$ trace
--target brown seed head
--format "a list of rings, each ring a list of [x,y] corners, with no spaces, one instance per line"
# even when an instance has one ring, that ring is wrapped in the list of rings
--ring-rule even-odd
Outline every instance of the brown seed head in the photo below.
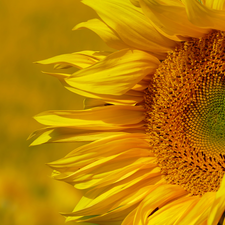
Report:
[[[162,62],[153,77],[153,79],[145,93],[145,101],[147,112],[146,118],[147,126],[146,130],[152,150],[157,158],[158,164],[164,177],[168,183],[181,185],[186,190],[195,195],[201,195],[207,192],[214,192],[218,190],[221,181],[225,172],[225,32],[214,31],[200,39],[193,39],[187,42],[181,43],[174,51],[169,53],[167,59]]]

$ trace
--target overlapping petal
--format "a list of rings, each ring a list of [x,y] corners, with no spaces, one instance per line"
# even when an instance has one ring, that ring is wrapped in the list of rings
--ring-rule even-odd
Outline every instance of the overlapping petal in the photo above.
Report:
[[[58,179],[73,184],[76,188],[80,189],[84,189],[93,188],[97,186],[100,187],[106,186],[110,184],[116,183],[127,178],[131,176],[139,171],[144,171],[145,173],[156,167],[155,157],[147,157],[146,151],[139,148],[131,148],[129,150],[108,156],[102,157],[97,159],[93,162],[90,162],[90,159],[84,160],[79,162],[73,157],[63,160],[64,169],[67,168],[67,171],[60,174],[56,173],[55,176]],[[136,153],[139,151],[140,155]],[[141,154],[143,157],[139,158]],[[62,166],[60,162],[57,163]],[[76,158],[82,158],[82,156]],[[86,165],[82,165],[83,162]],[[92,154],[86,154],[91,155]]]
[[[71,76],[65,79],[65,81],[75,92],[80,90],[96,94],[106,95],[120,95],[124,94],[128,91],[137,83],[143,79],[146,75],[154,73],[159,64],[159,60],[155,57],[143,51],[126,49],[114,53],[108,56],[104,59],[93,65],[77,72]]]
[[[146,151],[147,147],[145,140],[141,139],[140,135],[141,134],[129,134],[125,135],[119,135],[111,137],[105,138],[101,140],[94,142],[78,148],[62,159],[61,159],[49,165],[61,172],[63,171],[80,172],[80,171],[76,171],[82,167],[88,166],[89,169],[91,163],[96,163],[96,161],[110,157],[114,155],[116,157],[121,153],[123,154],[133,148],[133,144],[137,144],[137,148],[143,149],[143,153],[140,149],[140,153],[136,153],[139,157],[143,155],[144,156],[149,156]],[[124,144],[124,146],[117,146],[112,144]],[[104,163],[104,159],[101,163],[102,164]],[[140,138],[138,141],[137,138]],[[104,147],[108,147],[107,149]],[[129,157],[128,155],[125,157]],[[132,153],[135,154],[135,152]]]
[[[150,20],[150,21],[158,31],[167,37],[175,41],[187,40],[187,38],[193,37],[198,38],[209,32],[211,30],[204,28],[200,28],[191,23],[188,19],[185,8],[180,0],[169,2],[165,0],[158,1],[156,0],[139,0],[144,13]]]
[[[146,224],[150,225],[151,224],[161,224],[159,223],[166,224],[169,220],[171,224],[177,225],[182,224],[184,225],[185,224],[181,222],[182,220],[185,216],[188,216],[188,214],[197,203],[199,201],[200,197],[192,196],[186,196],[175,200],[170,203],[166,204],[166,205],[159,209],[152,215],[148,218],[148,222]]]
[[[83,22],[79,24],[74,27],[74,30],[82,29],[83,28],[87,28],[93,31],[109,46],[113,48],[118,49],[128,48],[129,46],[124,43],[114,30],[109,27],[102,21],[98,19],[93,19],[86,22]]]
[[[120,135],[125,134],[139,133],[141,134],[145,133],[143,128],[138,128],[122,129],[121,131],[115,130],[106,131],[102,130],[93,130],[89,131],[80,129],[72,128],[57,127],[51,128],[53,127],[48,127],[36,131],[32,133],[28,139],[34,138],[35,136],[35,140],[31,143],[31,146],[39,145],[41,144],[48,143],[79,142],[88,142],[97,140],[108,137]]]
[[[197,200],[197,204],[193,206],[193,207],[188,213],[186,212],[183,216],[182,214],[182,218],[179,219],[177,223],[184,224],[188,224],[192,225],[199,224],[206,224],[207,219],[209,215],[210,209],[211,206],[215,197],[215,193],[209,193],[206,193],[202,196],[201,197],[195,196]]]
[[[118,220],[122,221],[129,212],[134,209],[137,205],[150,191],[154,189],[162,182],[159,169],[156,164],[153,154],[149,152],[149,145],[145,134],[133,134],[119,135],[112,137],[108,137],[103,139],[80,147],[71,152],[64,158],[50,164],[50,166],[58,171],[52,174],[58,179],[63,180],[72,184],[77,188],[82,189],[87,189],[87,192],[77,205],[73,213],[64,214],[68,217],[68,220],[97,222],[98,224],[105,223],[111,218],[116,221]]]
[[[35,63],[39,63],[44,65],[55,64],[55,68],[58,69],[63,69],[71,67],[75,67],[80,69],[88,67],[94,64],[100,60],[102,60],[109,54],[108,52],[90,51],[80,51],[82,52],[77,52],[70,54],[65,54],[56,56],[45,60],[38,61]]]
[[[136,174],[118,183],[108,186],[108,188],[91,189],[91,190],[87,192],[77,205],[73,213],[63,214],[70,217],[70,219],[78,222],[81,221],[96,222],[97,224],[104,224],[108,222],[110,217],[113,215],[118,218],[119,216],[121,219],[120,224],[126,216],[123,211],[124,210],[127,214],[132,210],[132,206],[136,207],[139,202],[152,190],[153,190],[162,183],[160,175],[160,172],[157,168],[153,171],[142,171],[147,173]],[[143,187],[143,180],[145,184]],[[96,216],[92,218],[93,215],[97,215]],[[103,221],[101,223],[101,218]]]
[[[125,128],[138,127],[142,127],[141,123],[144,118],[144,114],[145,110],[143,107],[123,106],[107,106],[105,107],[98,107],[90,109],[84,110],[48,111],[35,116],[35,118],[39,123],[50,126],[57,127],[71,127],[79,129],[94,130],[98,129],[101,130],[110,130],[117,129],[119,130]]]
[[[206,223],[207,219],[209,216],[210,209],[215,198],[215,193],[207,193],[201,197],[199,196],[191,196],[183,197],[179,199],[167,204],[161,208],[156,211],[149,219],[148,224],[166,224],[166,221],[170,221],[171,224],[177,225],[181,224],[182,225],[188,224],[192,225],[199,224],[211,224],[213,225],[218,223]]]
[[[195,25],[202,28],[216,29],[218,30],[225,31],[225,22],[224,24],[225,16],[225,11],[223,10],[218,10],[209,8],[198,1],[196,0],[182,0],[182,1],[185,5],[185,6],[189,20]]]
[[[129,0],[122,0],[124,1],[116,0],[94,0],[83,0],[82,2],[95,10],[103,21],[113,30],[117,33],[117,34],[123,41],[126,44],[133,48],[140,49],[145,51],[149,51],[153,53],[165,53],[168,51],[173,49],[176,43],[162,35],[148,22],[140,9],[132,5]]]
[[[62,73],[46,73],[48,74],[57,77],[67,89],[78,94],[89,98],[102,99],[107,103],[118,104],[124,104],[133,105],[143,100],[143,91],[148,85],[154,72],[160,63],[157,58],[145,52],[137,50],[126,49],[114,53],[106,57],[107,53],[95,52],[88,52],[89,54],[85,52],[78,53],[78,61],[74,60],[73,55],[70,60],[71,55],[55,57],[38,62],[45,64],[54,64],[61,65],[62,61],[68,65],[72,62],[75,67],[78,63],[79,66],[88,67],[71,75]],[[88,63],[93,63],[93,65],[89,67]]]
[[[44,143],[49,142],[63,142],[86,141],[91,141],[111,135],[123,134],[124,133],[140,132],[140,133],[144,131],[144,122],[143,122],[145,110],[143,107],[139,106],[140,107],[135,106],[111,105],[113,106],[98,107],[85,110],[57,111],[50,111],[42,113],[36,116],[35,119],[39,122],[50,127],[45,128],[35,132],[31,136],[31,138],[35,136],[36,140],[30,145],[35,145]]]
[[[218,10],[225,10],[225,2],[222,0],[204,0],[204,5],[208,7],[209,8],[215,9]]]
[[[148,222],[153,218],[148,216],[152,213],[152,212],[158,208],[160,208],[167,204],[169,202],[174,200],[178,198],[184,197],[188,193],[185,191],[180,187],[175,185],[164,184],[159,186],[150,192],[134,211],[126,218],[122,224],[122,225],[135,224],[139,225],[156,224],[164,224],[160,222],[163,222],[167,218],[162,218],[156,222],[156,220],[155,223]]]
[[[220,219],[225,210],[225,180],[225,176],[224,176],[222,181],[220,187],[215,196],[215,198],[211,206],[211,207],[208,220],[207,219],[208,224],[216,225]]]

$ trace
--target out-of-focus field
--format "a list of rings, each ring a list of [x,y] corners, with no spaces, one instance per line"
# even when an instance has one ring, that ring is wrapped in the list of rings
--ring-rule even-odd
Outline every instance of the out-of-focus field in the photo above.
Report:
[[[54,180],[50,177],[52,170],[45,164],[62,157],[74,148],[77,144],[50,144],[32,147],[28,147],[31,141],[25,141],[31,132],[41,127],[32,117],[40,112],[53,109],[81,109],[83,99],[65,89],[57,79],[41,73],[41,70],[52,72],[52,68],[33,64],[35,61],[61,54],[90,49],[95,50],[108,50],[107,46],[94,34],[89,30],[71,31],[77,23],[93,18],[96,14],[77,0],[34,0],[30,1],[0,0],[0,23],[1,27],[0,44],[1,48],[0,61],[0,123],[1,127],[0,134],[0,225],[63,225],[65,218],[58,213],[73,211],[74,204],[79,198],[79,193],[70,185]]]

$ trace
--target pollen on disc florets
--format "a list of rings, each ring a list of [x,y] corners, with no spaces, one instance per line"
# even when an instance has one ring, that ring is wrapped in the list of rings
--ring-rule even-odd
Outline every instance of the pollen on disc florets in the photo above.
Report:
[[[147,111],[146,118],[147,127],[146,132],[149,138],[151,148],[157,158],[158,164],[165,179],[169,183],[179,185],[194,195],[201,195],[207,192],[214,192],[218,190],[225,171],[225,32],[218,31],[214,31],[204,37],[199,39],[194,39],[180,44],[174,51],[170,52],[165,60],[160,65],[153,77],[153,79],[145,93],[145,103]]]

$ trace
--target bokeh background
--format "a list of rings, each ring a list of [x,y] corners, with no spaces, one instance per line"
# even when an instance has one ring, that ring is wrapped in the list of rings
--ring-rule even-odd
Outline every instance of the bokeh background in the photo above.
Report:
[[[0,60],[0,128],[0,225],[64,225],[65,218],[58,213],[72,211],[74,206],[80,195],[73,187],[65,183],[53,180],[51,176],[52,170],[45,164],[62,157],[81,143],[75,144],[48,144],[40,146],[29,147],[30,141],[26,140],[30,133],[41,127],[32,117],[43,111],[55,109],[82,109],[83,98],[72,93],[65,89],[56,78],[41,73],[41,71],[52,71],[52,68],[35,64],[33,62],[61,54],[90,49],[95,50],[110,50],[97,35],[88,30],[72,31],[73,27],[78,23],[96,17],[95,12],[77,0],[34,0],[30,1],[0,0],[0,25],[1,29],[0,42],[1,49]],[[69,221],[68,225],[75,224]]]

